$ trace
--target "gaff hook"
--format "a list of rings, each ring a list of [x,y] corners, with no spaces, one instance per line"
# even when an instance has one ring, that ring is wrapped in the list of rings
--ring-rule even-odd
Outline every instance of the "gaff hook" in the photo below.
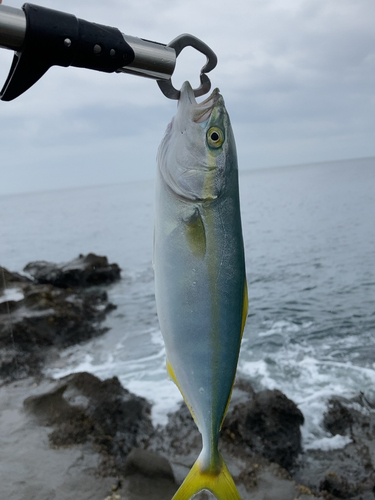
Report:
[[[194,89],[194,96],[198,97],[208,93],[211,87],[211,83],[206,73],[215,68],[217,64],[217,56],[209,46],[195,36],[188,34],[182,34],[171,41],[167,46],[174,49],[177,57],[185,47],[190,46],[207,56],[207,62],[202,68],[200,74],[200,79],[201,85],[196,89]],[[157,80],[159,87],[164,95],[168,98],[178,100],[180,97],[180,90],[175,89],[170,78],[167,80]]]

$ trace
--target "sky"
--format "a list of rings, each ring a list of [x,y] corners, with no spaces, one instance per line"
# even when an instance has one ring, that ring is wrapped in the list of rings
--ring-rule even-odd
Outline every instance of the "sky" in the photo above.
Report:
[[[79,0],[35,0],[34,3],[73,14],[82,19],[116,27],[126,34],[166,44],[182,33],[191,33],[206,42],[218,55],[218,66],[209,75],[213,87],[219,87],[226,103],[236,138],[240,170],[375,156],[375,0],[150,0]],[[0,195],[14,193],[116,183],[153,178],[156,167],[156,153],[166,127],[176,110],[176,101],[169,100],[161,93],[155,81],[126,74],[108,74],[77,68],[53,67],[27,92],[12,102],[0,102]],[[205,56],[188,47],[179,55],[173,81],[177,89],[187,79],[196,87]],[[10,50],[0,49],[0,86],[5,81],[14,55]],[[3,0],[3,5],[21,8],[23,1]]]

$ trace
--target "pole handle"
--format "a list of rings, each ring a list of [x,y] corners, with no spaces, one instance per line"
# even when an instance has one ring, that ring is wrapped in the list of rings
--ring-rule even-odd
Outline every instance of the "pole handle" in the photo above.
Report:
[[[111,73],[125,71],[129,68],[129,72],[155,79],[170,79],[175,67],[176,57],[175,50],[161,44],[124,35],[116,28],[90,22],[77,18],[73,15],[32,4],[25,3],[22,10],[0,5],[0,46],[16,50],[8,77],[0,93],[0,99],[4,101],[13,100],[27,90],[43,76],[50,67],[56,65],[65,67],[72,66]]]

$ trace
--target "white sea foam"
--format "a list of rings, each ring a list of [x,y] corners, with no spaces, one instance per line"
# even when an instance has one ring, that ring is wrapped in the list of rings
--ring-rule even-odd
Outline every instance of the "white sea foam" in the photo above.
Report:
[[[292,344],[286,340],[272,356],[266,352],[262,359],[257,359],[259,351],[249,348],[252,342],[245,337],[239,363],[238,376],[251,380],[257,390],[264,388],[281,390],[299,406],[305,418],[305,423],[302,428],[303,445],[305,449],[332,449],[342,447],[349,442],[347,438],[329,436],[322,426],[323,415],[327,408],[327,402],[333,395],[339,395],[349,398],[358,394],[358,387],[366,388],[375,387],[375,370],[354,365],[348,361],[340,362],[327,358],[319,359],[320,354],[311,346]],[[160,329],[152,327],[140,332],[130,333],[119,341],[113,343],[109,351],[111,332],[83,346],[75,346],[62,352],[59,362],[47,370],[47,374],[58,378],[73,372],[88,371],[102,379],[117,375],[125,388],[148,399],[153,405],[152,416],[154,425],[166,425],[168,413],[175,411],[182,400],[181,394],[167,375],[165,365],[165,351]],[[298,331],[286,321],[280,321],[277,326],[271,324],[269,330],[283,329],[285,337],[288,338],[288,332]],[[133,341],[142,338],[143,345],[148,347],[147,355],[143,349],[129,354],[127,348]]]
[[[241,359],[238,368],[238,375],[243,376],[252,380],[258,382],[259,386],[270,389],[274,389],[277,385],[276,381],[270,376],[270,374],[267,363],[263,360],[255,361],[249,361],[241,362]]]
[[[182,401],[182,396],[175,384],[169,378],[161,378],[157,380],[129,380],[125,377],[120,377],[120,380],[126,388],[132,392],[141,396],[153,403],[151,416],[154,425],[166,425],[168,421],[168,414],[177,410],[180,402]]]
[[[351,442],[351,438],[348,436],[335,435],[330,437],[329,436],[314,440],[314,441],[305,445],[305,449],[314,449],[319,450],[326,451],[343,448],[344,447]]]
[[[277,388],[283,392],[298,405],[305,417],[305,423],[302,427],[303,446],[307,449],[331,449],[343,447],[351,440],[344,437],[329,436],[322,426],[323,415],[327,409],[327,403],[330,398],[337,395],[349,398],[358,394],[358,387],[369,390],[375,386],[375,370],[355,365],[348,361],[339,362],[328,358],[321,358],[320,352],[304,345],[284,343],[272,357],[267,353],[262,360],[254,359],[259,353],[253,352],[251,356],[253,359],[249,359],[250,350],[245,352],[240,356],[239,371],[239,376],[250,379],[257,389],[265,388],[272,389]],[[281,327],[285,329],[285,323],[277,325],[269,329],[274,331]]]
[[[153,354],[142,356],[139,352],[137,357],[131,357],[127,360],[121,359],[129,341],[129,337],[115,344],[112,350],[108,353],[108,343],[104,339],[110,335],[108,333],[101,339],[95,339],[82,346],[74,346],[63,351],[60,355],[60,359],[52,366],[46,367],[45,374],[57,379],[69,374],[86,371],[102,379],[117,376],[125,388],[132,392],[149,400],[153,404],[151,416],[154,425],[166,425],[168,420],[168,413],[175,411],[182,400],[182,396],[177,388],[167,375],[165,359],[165,349],[160,329],[148,328],[140,334],[144,339],[145,344],[154,346]],[[100,352],[103,346],[107,346],[105,352]]]
[[[157,330],[154,329],[150,331],[151,336],[151,340],[154,344],[159,346],[163,348],[164,350],[164,342],[161,331],[159,329]]]
[[[9,301],[19,301],[23,299],[24,295],[21,289],[17,288],[8,288],[4,290],[2,295],[0,295],[0,303],[6,302]]]
[[[301,327],[300,326],[288,321],[282,320],[273,323],[270,329],[258,333],[258,337],[265,337],[277,334],[292,333],[294,333],[300,331]]]

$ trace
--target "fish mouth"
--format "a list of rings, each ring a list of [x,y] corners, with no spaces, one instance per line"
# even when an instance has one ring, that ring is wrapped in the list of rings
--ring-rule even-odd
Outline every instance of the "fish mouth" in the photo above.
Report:
[[[211,115],[213,110],[217,105],[218,103],[223,101],[223,99],[218,88],[214,89],[208,98],[201,102],[197,103],[195,98],[193,89],[187,80],[182,86],[180,93],[179,107],[181,104],[183,107],[187,106],[191,107],[192,113],[192,120],[197,123],[203,123],[209,119]]]

